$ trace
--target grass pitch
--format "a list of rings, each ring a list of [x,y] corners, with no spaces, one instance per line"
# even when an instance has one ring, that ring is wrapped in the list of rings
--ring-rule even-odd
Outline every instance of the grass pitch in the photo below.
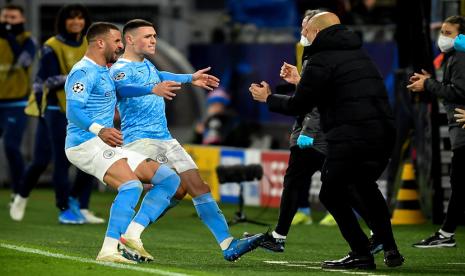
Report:
[[[54,205],[54,194],[52,190],[34,190],[31,196],[24,220],[20,223],[14,222],[9,218],[7,204],[10,191],[2,189],[0,193],[0,275],[113,275],[145,275],[149,274],[173,276],[192,275],[297,275],[305,274],[324,275],[358,274],[363,275],[465,275],[465,233],[463,226],[458,229],[457,238],[458,248],[444,249],[412,249],[411,244],[433,233],[438,227],[430,224],[415,226],[395,226],[394,230],[401,252],[407,260],[402,267],[392,269],[385,266],[382,260],[382,253],[376,256],[377,270],[371,271],[356,270],[338,271],[321,270],[319,263],[323,260],[342,258],[349,250],[337,227],[327,227],[315,225],[305,225],[292,227],[286,245],[285,254],[272,253],[259,249],[244,256],[237,263],[230,263],[224,260],[220,250],[213,237],[197,217],[191,202],[187,201],[183,202],[155,224],[149,227],[143,235],[145,248],[154,255],[155,261],[147,264],[131,265],[102,265],[94,261],[103,240],[106,225],[85,225],[71,226],[59,225],[57,219],[58,212]],[[108,219],[109,209],[115,194],[110,192],[104,193],[93,192],[91,203],[91,210]],[[247,207],[246,212],[249,218],[256,219],[272,224],[276,222],[279,210]],[[238,238],[244,231],[253,232],[264,232],[267,228],[243,223],[231,227],[232,234]],[[236,205],[220,205],[227,219],[232,218]],[[321,218],[322,214],[316,214],[316,219]]]

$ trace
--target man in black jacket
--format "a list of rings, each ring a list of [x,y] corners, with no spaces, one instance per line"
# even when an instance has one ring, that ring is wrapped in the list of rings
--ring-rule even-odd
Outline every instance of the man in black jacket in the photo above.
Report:
[[[454,238],[454,234],[458,224],[463,219],[465,210],[465,172],[463,168],[465,161],[465,129],[461,128],[458,122],[455,121],[454,110],[457,108],[465,109],[465,53],[454,50],[454,40],[460,34],[465,34],[465,18],[462,16],[451,16],[444,21],[441,28],[441,33],[438,40],[438,45],[440,49],[445,55],[444,73],[442,82],[430,78],[431,76],[426,72],[416,73],[410,79],[411,84],[406,87],[413,92],[421,92],[425,91],[433,94],[443,99],[443,103],[447,113],[450,137],[453,154],[451,162],[450,182],[452,191],[449,202],[446,217],[442,226],[438,231],[428,238],[412,245],[418,248],[455,247],[456,243]]]
[[[340,24],[337,16],[332,13],[320,13],[312,18],[301,32],[311,43],[308,62],[293,96],[271,94],[269,86],[266,82],[251,85],[250,90],[255,100],[266,102],[270,110],[290,115],[301,115],[309,112],[316,106],[320,113],[320,122],[328,144],[327,156],[322,172],[322,187],[320,193],[320,200],[335,218],[342,233],[351,248],[349,255],[339,260],[322,262],[322,268],[359,268],[372,269],[376,267],[373,256],[370,252],[368,239],[359,224],[352,210],[353,206],[362,206],[366,212],[364,219],[369,221],[373,232],[384,245],[385,255],[384,262],[390,267],[402,265],[403,258],[398,251],[392,232],[389,212],[385,201],[375,182],[384,170],[390,156],[395,135],[393,120],[383,81],[376,67],[361,48],[362,44],[360,38]]]

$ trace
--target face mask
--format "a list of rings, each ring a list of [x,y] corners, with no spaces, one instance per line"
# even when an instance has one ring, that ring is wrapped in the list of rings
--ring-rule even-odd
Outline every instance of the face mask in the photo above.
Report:
[[[438,39],[438,43],[437,41],[438,46],[442,53],[443,52],[448,52],[453,49],[454,43],[454,38],[452,38],[445,36],[441,34]]]
[[[301,35],[300,44],[305,47],[307,46],[311,46],[309,45],[313,44],[309,41],[308,40],[305,36]]]

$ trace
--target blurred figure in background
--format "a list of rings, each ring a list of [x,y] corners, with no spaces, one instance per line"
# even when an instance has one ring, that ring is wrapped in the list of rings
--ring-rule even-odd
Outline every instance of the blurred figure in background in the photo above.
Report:
[[[87,9],[79,4],[64,6],[58,13],[55,26],[57,35],[52,37],[46,41],[43,47],[38,72],[33,85],[33,90],[26,113],[39,119],[34,148],[34,154],[32,162],[27,169],[17,195],[10,210],[10,215],[13,219],[18,221],[22,220],[30,193],[37,183],[40,176],[48,166],[49,162],[53,159],[53,172],[52,181],[55,189],[56,205],[60,211],[58,219],[61,224],[104,223],[103,219],[97,217],[88,210],[89,200],[93,182],[93,177],[83,172],[78,170],[73,188],[70,193],[70,186],[68,173],[70,165],[64,152],[67,121],[65,113],[66,109],[64,86],[66,78],[73,65],[83,57],[87,48],[87,42],[85,34],[90,24],[90,19]]]
[[[24,166],[23,155],[20,149],[23,136],[27,123],[27,118],[23,110],[26,105],[28,95],[31,88],[30,77],[32,64],[36,53],[36,44],[32,38],[30,32],[25,31],[24,26],[25,20],[23,7],[10,4],[2,8],[0,14],[0,88],[0,138],[3,138],[5,152],[9,167],[10,179],[12,194],[12,200],[18,192],[20,181],[24,171]]]

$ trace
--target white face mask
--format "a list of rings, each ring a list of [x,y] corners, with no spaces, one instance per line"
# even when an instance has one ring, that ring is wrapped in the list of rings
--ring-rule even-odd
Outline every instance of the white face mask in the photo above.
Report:
[[[311,46],[309,45],[313,44],[309,41],[308,40],[305,36],[301,35],[300,44],[305,47],[307,46]]]
[[[438,39],[437,43],[439,48],[441,51],[442,52],[448,52],[453,49],[454,45],[454,40],[456,39],[448,37],[441,34]]]

